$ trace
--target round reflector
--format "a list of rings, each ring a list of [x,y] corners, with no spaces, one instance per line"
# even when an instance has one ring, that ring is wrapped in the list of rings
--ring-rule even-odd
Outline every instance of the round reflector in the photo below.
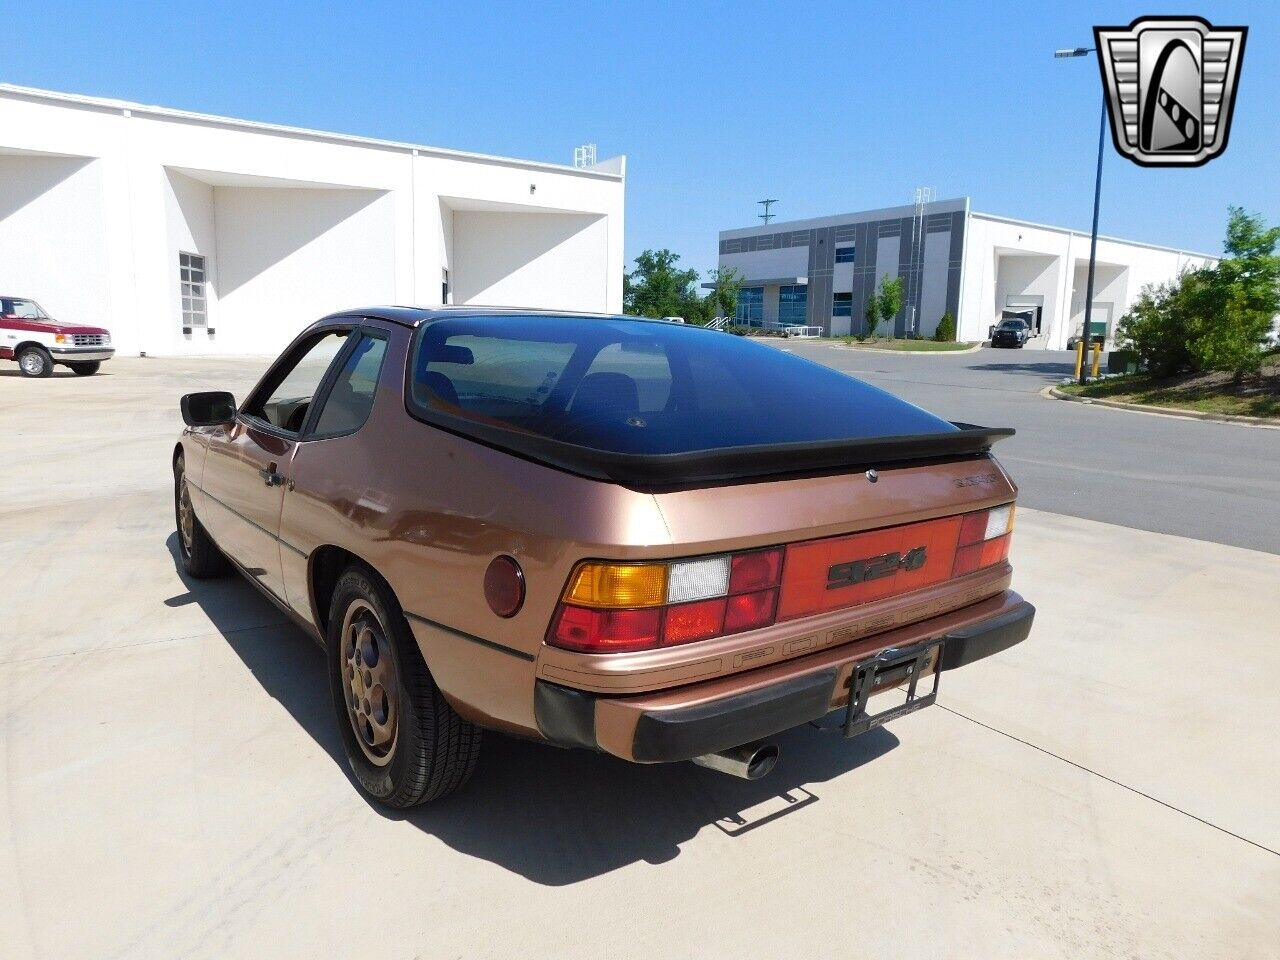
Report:
[[[521,568],[513,558],[504,555],[493,558],[486,571],[484,581],[484,592],[485,598],[492,611],[500,617],[507,618],[514,616],[520,609],[525,598],[524,577]]]

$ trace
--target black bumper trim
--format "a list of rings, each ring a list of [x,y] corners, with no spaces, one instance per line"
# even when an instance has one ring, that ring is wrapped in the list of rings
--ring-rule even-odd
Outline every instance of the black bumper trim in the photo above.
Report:
[[[539,730],[548,741],[559,746],[584,748],[599,751],[595,728],[595,707],[597,695],[539,680],[535,684],[535,719]]]
[[[1025,601],[1006,613],[949,632],[945,637],[940,668],[945,671],[955,669],[1000,652],[1026,639],[1029,634],[1035,615],[1035,609],[1033,605]]]
[[[769,736],[824,716],[828,712],[837,671],[830,669],[794,678],[757,690],[720,699],[684,709],[643,714],[637,722],[632,748],[633,758],[639,762],[677,761],[723,750]]]
[[[642,714],[637,721],[632,744],[632,760],[645,763],[682,761],[768,737],[828,715],[839,670],[834,667],[795,677],[763,688],[721,698],[691,707]],[[539,730],[548,741],[563,746],[600,750],[595,730],[595,708],[600,695],[537,680],[535,684],[535,716]],[[940,670],[956,669],[999,652],[1024,640],[1029,634],[1036,610],[1030,603],[1023,602],[1003,614],[948,632],[943,638]]]

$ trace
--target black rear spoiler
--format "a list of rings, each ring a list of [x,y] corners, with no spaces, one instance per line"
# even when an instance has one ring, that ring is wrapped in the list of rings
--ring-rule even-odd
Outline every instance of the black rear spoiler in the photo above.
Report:
[[[965,424],[953,424],[958,430],[938,433],[831,441],[749,446],[655,455],[618,454],[574,446],[574,463],[550,464],[577,473],[633,487],[661,487],[711,483],[833,470],[880,469],[913,462],[960,458],[985,454],[996,441],[1015,434],[1013,428],[987,428]]]
[[[683,487],[835,470],[880,469],[909,463],[974,457],[986,454],[995,442],[1015,434],[1014,428],[990,428],[954,422],[955,430],[936,433],[718,448],[669,454],[631,454],[606,451],[478,423],[434,410],[424,417],[422,411],[412,411],[418,418],[514,455],[580,476],[640,489]]]

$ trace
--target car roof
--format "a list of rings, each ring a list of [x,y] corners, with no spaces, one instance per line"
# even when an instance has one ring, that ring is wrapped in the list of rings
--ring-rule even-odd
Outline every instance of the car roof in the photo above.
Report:
[[[436,320],[472,316],[507,316],[538,315],[592,319],[663,322],[655,319],[621,314],[511,307],[489,307],[476,305],[436,307],[429,308],[412,306],[386,305],[344,310],[324,317],[320,322],[356,316],[380,319],[411,327]]]

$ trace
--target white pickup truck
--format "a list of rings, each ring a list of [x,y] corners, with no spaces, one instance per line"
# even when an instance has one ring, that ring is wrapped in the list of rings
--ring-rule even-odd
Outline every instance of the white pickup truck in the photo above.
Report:
[[[23,376],[32,377],[51,377],[55,363],[65,365],[78,375],[88,376],[97,372],[102,362],[114,355],[109,331],[99,327],[62,324],[54,320],[32,299],[0,295],[0,360],[15,360]]]

